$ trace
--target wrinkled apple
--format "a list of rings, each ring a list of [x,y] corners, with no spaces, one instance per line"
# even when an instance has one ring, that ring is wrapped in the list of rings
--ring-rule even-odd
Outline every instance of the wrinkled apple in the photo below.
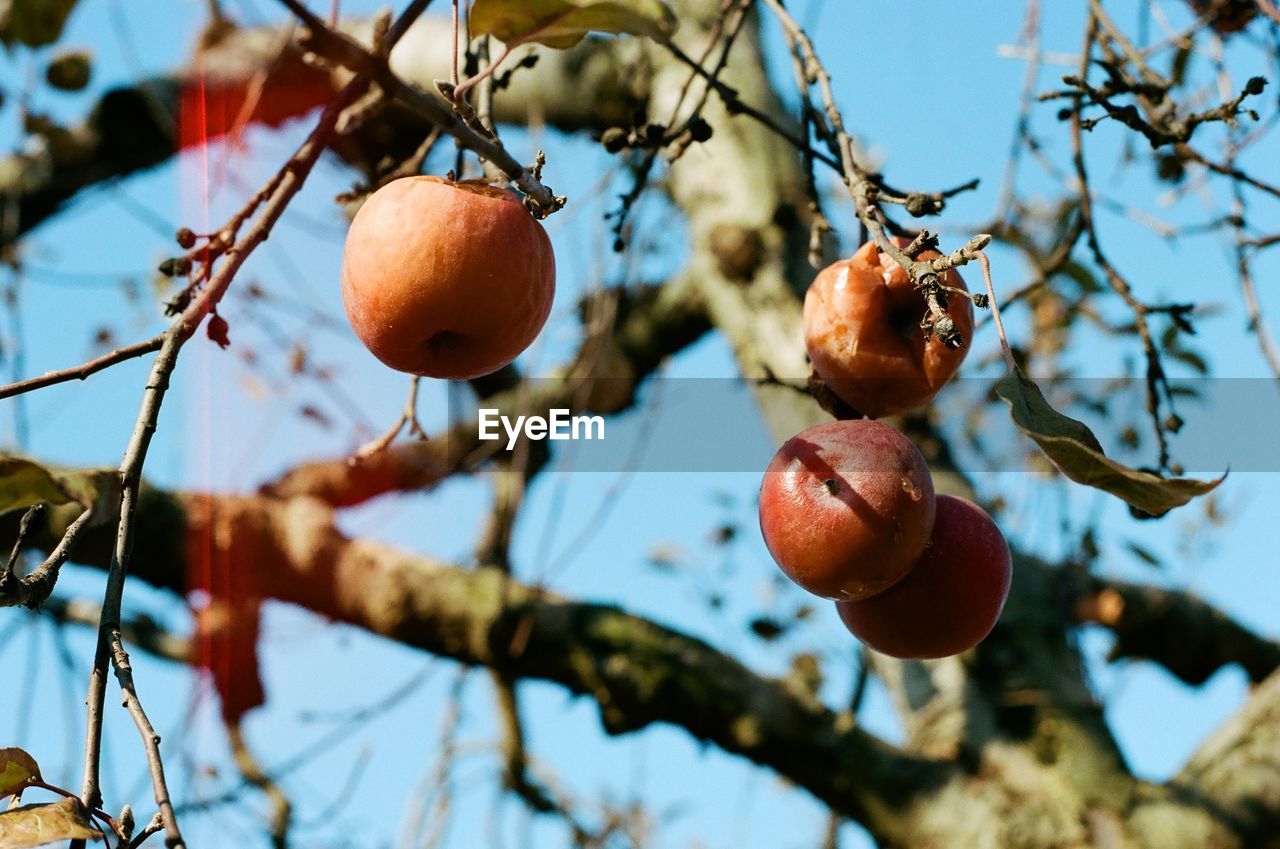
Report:
[[[920,325],[928,313],[928,305],[903,268],[868,241],[850,259],[834,263],[818,274],[806,293],[803,310],[805,342],[814,371],[836,395],[860,413],[877,418],[909,410],[927,403],[956,372],[967,352],[973,325],[973,308],[969,298],[951,295],[946,309],[964,343],[960,348],[949,348],[935,335],[926,336]],[[953,269],[942,276],[944,286],[965,290],[965,283]],[[924,251],[917,258],[927,260],[940,256],[936,251]]]

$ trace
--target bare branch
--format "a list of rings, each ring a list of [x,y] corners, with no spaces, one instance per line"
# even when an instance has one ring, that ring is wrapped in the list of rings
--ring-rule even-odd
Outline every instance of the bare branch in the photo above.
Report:
[[[76,366],[16,382],[0,388],[0,399],[9,397],[71,380],[84,380],[93,374],[125,361],[159,350],[163,341],[163,336],[159,335],[150,339],[119,348],[99,357]]]
[[[99,779],[107,666],[113,667],[125,697],[125,704],[140,732],[146,749],[155,798],[164,822],[167,843],[171,848],[185,845],[169,796],[159,751],[159,738],[152,729],[136,693],[129,659],[120,635],[121,604],[135,530],[134,519],[148,447],[157,426],[159,412],[182,346],[194,333],[201,321],[214,309],[247,257],[264,241],[326,147],[342,112],[359,98],[369,86],[369,80],[358,76],[326,107],[312,133],[294,155],[232,221],[225,242],[234,239],[239,228],[261,206],[261,214],[242,239],[223,248],[216,272],[210,259],[204,269],[208,282],[190,301],[165,333],[145,389],[141,409],[120,466],[121,496],[117,534],[108,571],[97,644],[86,700],[88,708],[82,800],[91,809],[101,806]],[[385,46],[389,46],[425,8],[426,2],[415,0],[391,31]]]
[[[58,544],[38,567],[22,579],[14,579],[9,567],[0,573],[0,607],[23,605],[35,609],[48,598],[55,586],[61,567],[70,555],[84,529],[89,523],[94,511],[88,507],[67,528]],[[15,556],[24,534],[20,532],[14,548]],[[24,515],[24,524],[31,514]]]
[[[228,737],[235,764],[245,782],[261,791],[266,797],[271,807],[269,831],[273,846],[277,849],[286,849],[292,817],[292,804],[282,788],[264,769],[248,746],[240,724],[237,722],[228,726]]]
[[[254,570],[263,596],[302,605],[312,611],[466,664],[489,667],[514,680],[549,680],[596,701],[609,733],[620,734],[665,721],[784,775],[850,816],[865,822],[881,815],[883,798],[905,800],[945,780],[951,768],[907,756],[781,682],[763,678],[701,641],[612,607],[571,601],[520,583],[492,567],[467,571],[386,546],[345,537],[332,525],[332,512],[315,499],[213,498],[199,495],[201,509],[186,510],[187,498],[152,493],[137,522],[161,538],[149,540],[148,556],[135,556],[130,570],[135,578],[181,593],[186,591],[185,535],[227,544],[226,555],[242,562],[272,563],[271,569]],[[103,557],[101,546],[87,545],[88,552]]]
[[[565,198],[557,196],[536,177],[533,171],[515,160],[496,137],[482,134],[444,101],[406,82],[395,74],[385,58],[368,51],[356,41],[331,29],[296,0],[280,0],[310,29],[303,43],[326,58],[378,83],[384,91],[412,108],[461,144],[502,169],[532,201],[531,211],[543,218],[564,206]]]
[[[1200,685],[1225,664],[1239,664],[1256,684],[1280,668],[1280,642],[1264,638],[1243,626],[1218,609],[1191,593],[1090,576],[1082,579],[1084,587],[1075,604],[1075,614],[1080,620],[1100,624],[1115,635],[1115,643],[1110,654],[1111,659],[1131,658],[1153,660],[1189,685]]]

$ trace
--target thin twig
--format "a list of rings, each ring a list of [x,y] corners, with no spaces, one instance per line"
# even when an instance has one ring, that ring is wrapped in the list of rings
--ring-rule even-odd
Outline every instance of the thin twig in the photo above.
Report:
[[[531,170],[520,163],[504,148],[499,140],[483,135],[441,99],[407,83],[393,72],[383,56],[375,55],[351,38],[332,30],[296,0],[279,0],[309,26],[308,47],[326,58],[376,82],[389,95],[399,100],[458,141],[464,147],[493,162],[504,171],[530,199],[533,212],[542,218],[562,208],[567,199],[555,195]]]
[[[144,741],[155,798],[161,811],[168,847],[185,846],[169,795],[159,751],[159,738],[152,729],[136,693],[128,657],[120,635],[121,604],[134,533],[134,517],[147,450],[157,426],[159,412],[182,346],[195,332],[201,321],[212,312],[248,256],[265,240],[327,146],[342,112],[368,90],[371,80],[359,74],[327,106],[311,134],[294,155],[269,182],[269,197],[258,194],[249,205],[255,212],[262,203],[259,216],[245,236],[226,249],[215,273],[206,266],[208,281],[166,331],[149,377],[138,417],[119,471],[122,490],[117,534],[107,578],[97,647],[86,700],[88,709],[82,801],[91,809],[101,806],[100,770],[103,713],[108,665],[113,667],[125,697],[125,703]],[[384,43],[387,51],[430,0],[415,0],[390,30]],[[236,227],[249,216],[243,213],[236,221]]]
[[[142,739],[156,801],[166,834],[166,844],[170,847],[179,847],[185,845],[179,828],[165,777],[163,763],[159,749],[161,738],[152,725],[138,697],[128,654],[124,647],[120,632],[118,628],[111,636],[111,651],[112,663],[122,694],[123,705],[132,717]]]
[[[235,764],[245,782],[261,791],[266,797],[272,809],[269,826],[273,847],[283,849],[288,846],[288,836],[292,819],[292,804],[282,788],[262,766],[247,745],[241,725],[238,721],[227,726],[228,738]]]
[[[450,81],[455,93],[459,83],[459,8],[460,0],[452,0],[451,6],[452,10],[452,59],[450,71]]]
[[[128,842],[128,849],[137,849],[143,845],[149,838],[163,829],[163,819],[160,813],[156,812],[146,826]]]
[[[1136,298],[1128,282],[1112,264],[1104,252],[1095,225],[1092,190],[1085,159],[1083,142],[1084,120],[1081,114],[1084,96],[1077,93],[1070,114],[1072,157],[1076,175],[1080,214],[1086,240],[1095,262],[1105,275],[1111,288],[1128,306],[1134,317],[1134,324],[1146,361],[1147,410],[1157,439],[1160,469],[1167,469],[1170,458],[1168,440],[1162,416],[1161,388],[1167,388],[1162,365],[1147,319],[1148,307]],[[1091,11],[1086,27],[1085,38],[1080,57],[1079,80],[1085,83],[1100,25],[1095,11]]]
[[[417,417],[417,397],[421,378],[415,374],[411,381],[408,399],[396,423],[387,431],[377,438],[366,443],[355,451],[349,461],[352,465],[356,465],[387,449],[404,428],[408,426],[410,434],[424,441],[428,438]]]
[[[18,531],[10,554],[0,572],[0,588],[4,583],[12,574],[14,565],[29,532],[31,524],[45,512],[46,506],[42,503],[37,503],[28,508],[20,520]]]
[[[984,252],[978,252],[977,257],[982,268],[989,301],[989,305],[1006,364],[1011,372],[1016,370],[1017,366],[1010,347],[1001,317],[999,308],[995,294],[990,269],[990,261]]]
[[[19,581],[12,580],[12,563],[27,531],[27,525],[35,508],[23,517],[13,555],[0,576],[0,607],[23,605],[35,609],[48,598],[55,586],[61,567],[69,556],[93,514],[93,508],[86,508],[67,528],[58,544],[40,565]]]
[[[119,363],[159,350],[163,341],[163,334],[120,348],[76,366],[16,382],[0,388],[0,399],[9,397],[71,380],[83,380],[96,373]]]

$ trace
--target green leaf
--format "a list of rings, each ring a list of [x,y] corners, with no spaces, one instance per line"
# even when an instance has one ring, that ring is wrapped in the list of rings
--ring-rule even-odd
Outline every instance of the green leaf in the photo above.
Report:
[[[30,461],[14,457],[0,457],[0,512],[27,507],[42,502],[47,502],[54,505],[69,503],[75,500],[60,480],[47,469]]]
[[[96,515],[95,522],[113,514],[118,497],[118,476],[114,470],[57,470],[20,457],[0,454],[0,512],[27,507],[43,502],[55,505],[77,503],[86,508],[93,507]]]
[[[29,47],[39,47],[53,43],[59,38],[69,15],[78,0],[0,0],[0,42],[10,46],[15,40]]]
[[[13,795],[32,778],[41,779],[41,774],[37,763],[31,755],[19,748],[0,748],[0,799]]]
[[[676,29],[677,22],[671,10],[660,0],[474,0],[470,14],[470,29],[474,35],[491,34],[510,46],[534,41],[555,48],[568,48],[576,44],[590,32],[639,35],[665,42]]]
[[[1059,413],[1050,406],[1036,384],[1015,367],[996,387],[996,394],[1009,405],[1014,424],[1035,442],[1048,459],[1068,478],[1078,483],[1096,488],[1114,495],[1139,510],[1158,517],[1216,488],[1226,476],[1207,482],[1184,478],[1167,478],[1145,471],[1131,469],[1107,457],[1095,435],[1081,422]]]
[[[102,832],[93,827],[88,811],[78,798],[68,797],[51,804],[35,804],[0,813],[0,849],[26,849],[51,843],[75,839],[99,839],[103,837]]]

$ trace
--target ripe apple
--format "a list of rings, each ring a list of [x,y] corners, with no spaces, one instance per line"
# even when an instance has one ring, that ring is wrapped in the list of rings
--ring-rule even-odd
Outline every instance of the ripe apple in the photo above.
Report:
[[[936,500],[936,516],[931,544],[907,576],[887,590],[869,599],[836,603],[839,614],[846,627],[871,648],[899,659],[924,659],[946,657],[971,649],[989,634],[1003,609],[1011,585],[1011,557],[1007,542],[990,516],[979,506],[959,497],[939,495]]]
[[[818,274],[805,296],[803,315],[806,346],[814,371],[836,395],[865,416],[880,417],[912,409],[928,402],[958,369],[967,352],[973,325],[972,303],[966,297],[950,296],[946,308],[965,344],[958,348],[948,348],[935,334],[926,339],[920,324],[929,311],[925,300],[902,267],[868,241],[850,259],[834,263]],[[959,274],[952,270],[943,274],[943,285],[959,289],[967,288]],[[936,251],[924,251],[917,258],[927,260],[940,256]]]
[[[760,495],[760,525],[766,545],[783,573],[810,593],[834,599],[863,599],[883,591],[904,577],[923,552],[933,528],[935,500],[932,477],[920,452],[904,435],[888,425],[870,420],[836,421],[809,428],[786,442],[776,453],[764,475]]]
[[[465,380],[490,373],[512,362],[535,338],[548,318],[555,290],[555,264],[551,244],[545,231],[511,192],[476,182],[453,182],[428,175],[396,179],[371,195],[354,218],[347,237],[341,272],[342,295],[347,316],[357,336],[377,358],[393,369],[431,377]]]

